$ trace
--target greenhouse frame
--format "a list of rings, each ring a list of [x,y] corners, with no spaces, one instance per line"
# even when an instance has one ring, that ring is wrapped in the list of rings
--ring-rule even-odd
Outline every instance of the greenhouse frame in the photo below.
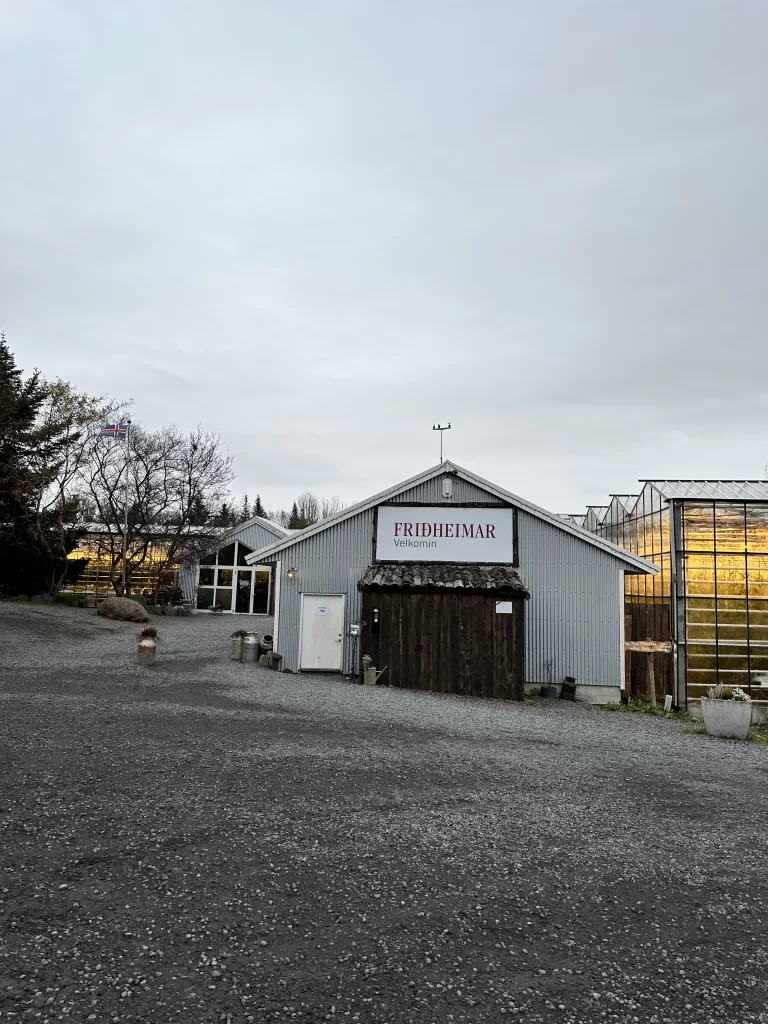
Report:
[[[674,656],[631,654],[627,680],[628,695],[647,696],[650,664],[659,694],[670,693],[677,707],[685,707],[688,699],[701,696],[714,683],[739,686],[758,698],[768,689],[768,480],[645,480],[639,495],[612,495],[608,506],[590,506],[584,520],[584,527],[659,566],[658,575],[627,575],[625,586],[625,638],[673,640]]]

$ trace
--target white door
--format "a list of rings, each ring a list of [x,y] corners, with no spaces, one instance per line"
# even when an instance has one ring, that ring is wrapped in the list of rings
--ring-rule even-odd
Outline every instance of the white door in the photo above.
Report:
[[[344,597],[340,595],[329,596],[308,594],[302,594],[301,630],[301,648],[300,669],[307,670],[338,672],[342,671],[344,611]]]

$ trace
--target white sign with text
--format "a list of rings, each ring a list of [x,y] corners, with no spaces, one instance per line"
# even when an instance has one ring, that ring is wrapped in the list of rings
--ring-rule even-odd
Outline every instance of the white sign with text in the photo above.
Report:
[[[514,510],[510,508],[492,507],[473,507],[382,505],[377,509],[376,559],[382,561],[419,561],[497,563],[512,563],[514,559]]]

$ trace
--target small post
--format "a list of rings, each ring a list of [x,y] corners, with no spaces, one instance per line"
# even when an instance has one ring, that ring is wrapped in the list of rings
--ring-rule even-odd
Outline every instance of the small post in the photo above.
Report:
[[[648,672],[650,696],[650,704],[655,707],[657,705],[655,677],[654,658],[653,654],[648,654]]]
[[[450,421],[447,425],[443,425],[439,424],[433,425],[432,429],[440,432],[440,462],[442,465],[443,459],[443,432],[452,428]]]
[[[130,446],[130,431],[131,421],[127,419],[125,441],[126,446],[125,453],[125,501],[123,531],[122,564],[122,583],[123,597],[127,596],[126,592],[127,588],[127,574],[126,569],[128,534],[128,515],[129,493],[129,468]]]

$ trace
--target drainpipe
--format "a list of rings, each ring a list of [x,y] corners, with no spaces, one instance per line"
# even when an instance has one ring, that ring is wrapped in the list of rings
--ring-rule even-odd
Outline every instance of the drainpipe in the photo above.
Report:
[[[672,660],[673,702],[676,708],[686,710],[687,704],[687,695],[684,681],[681,677],[681,667],[679,659],[679,641],[680,631],[678,617],[678,561],[679,553],[678,546],[680,505],[672,499],[669,510],[670,550],[670,616],[671,638],[673,647]]]

